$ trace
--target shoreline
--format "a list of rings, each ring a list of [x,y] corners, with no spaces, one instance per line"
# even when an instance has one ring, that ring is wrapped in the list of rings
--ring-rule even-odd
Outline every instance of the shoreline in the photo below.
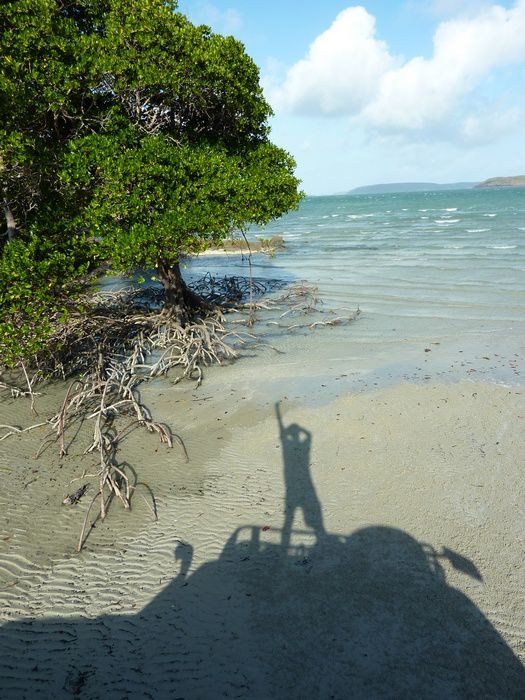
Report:
[[[247,256],[251,253],[246,249],[242,249],[233,249],[229,250],[223,249],[209,249],[201,252],[196,255],[191,257],[201,258],[201,257],[224,256],[235,256],[242,255]],[[265,252],[260,250],[251,251],[252,255],[258,254],[262,254]]]
[[[463,318],[427,316],[424,321],[390,313],[375,308],[367,290],[368,307],[355,324],[289,331],[278,326],[282,315],[258,312],[257,334],[266,342],[249,347],[235,364],[208,368],[201,388],[165,377],[143,384],[140,392],[154,419],[168,426],[184,440],[191,461],[141,432],[128,434],[117,455],[138,481],[130,513],[113,501],[105,522],[97,522],[80,554],[75,551],[82,521],[97,490],[94,460],[83,452],[93,438],[80,430],[63,461],[52,444],[36,463],[33,458],[43,436],[39,430],[3,441],[0,457],[0,676],[5,678],[2,698],[29,698],[43,687],[58,698],[81,689],[84,700],[121,697],[124,691],[139,698],[153,691],[164,696],[266,698],[347,697],[350,680],[355,697],[428,697],[429,687],[440,697],[520,697],[525,662],[521,509],[525,493],[521,472],[525,408],[520,333],[498,332],[510,325],[505,319],[466,332]],[[0,423],[33,424],[29,401],[5,397],[0,403]],[[36,403],[42,421],[60,405],[66,386],[57,382]],[[346,289],[319,306],[323,318],[336,318],[340,300],[350,303]],[[87,495],[71,508],[62,505],[63,498],[89,480]],[[159,516],[157,523],[142,497],[153,492]],[[258,257],[253,269],[273,275],[273,265]],[[224,273],[224,258],[208,265]]]
[[[286,251],[286,245],[282,236],[276,234],[267,239],[262,238],[252,241],[248,241],[249,246],[244,240],[230,239],[223,241],[223,245],[216,248],[209,248],[192,257],[203,257],[231,255],[242,255],[247,256],[262,253],[273,257],[277,253]]]

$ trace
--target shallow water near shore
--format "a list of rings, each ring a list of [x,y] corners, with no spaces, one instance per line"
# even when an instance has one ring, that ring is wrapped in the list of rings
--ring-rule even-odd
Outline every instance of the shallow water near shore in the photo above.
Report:
[[[524,349],[525,303],[525,189],[508,190],[473,190],[382,195],[319,197],[307,199],[300,208],[260,232],[253,230],[252,235],[283,235],[288,251],[273,258],[254,256],[253,275],[263,277],[278,277],[288,280],[304,279],[318,287],[325,311],[361,308],[362,316],[353,328],[329,328],[321,338],[313,334],[282,339],[289,353],[299,357],[302,347],[309,355],[309,365],[317,356],[344,363],[348,360],[355,372],[379,372],[382,377],[403,378],[428,374],[424,365],[429,365],[431,373],[452,369],[456,379],[469,369],[471,375],[479,372],[492,380],[510,383],[519,382],[519,367]],[[197,259],[188,266],[190,276],[210,271],[219,274],[247,274],[247,261],[240,256],[232,256],[226,261],[222,258]],[[417,353],[429,348],[433,352],[417,362]]]
[[[183,437],[191,460],[137,431],[122,443],[122,458],[154,492],[160,517],[155,523],[143,499],[135,497],[131,514],[114,502],[105,523],[97,523],[80,555],[74,551],[89,498],[69,509],[60,502],[94,466],[81,454],[90,437],[82,434],[61,463],[53,445],[37,462],[32,458],[43,436],[39,431],[0,442],[0,610],[0,687],[5,698],[218,697],[467,697],[518,698],[522,696],[525,622],[523,553],[524,296],[523,192],[472,191],[310,199],[263,234],[283,234],[288,251],[273,258],[253,256],[254,276],[317,283],[325,312],[361,307],[362,316],[352,324],[282,333],[261,313],[257,330],[272,346],[251,347],[234,365],[209,368],[200,389],[165,378],[144,385],[141,395],[155,417]],[[2,396],[0,423],[27,425],[54,413],[65,388],[56,384],[37,402],[38,418],[32,416],[27,402]],[[247,274],[247,263],[239,256],[192,260],[185,274]]]

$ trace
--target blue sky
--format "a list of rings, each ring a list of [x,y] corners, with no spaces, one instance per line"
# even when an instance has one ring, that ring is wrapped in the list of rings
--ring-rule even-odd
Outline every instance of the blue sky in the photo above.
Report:
[[[208,24],[215,31],[237,37],[260,68],[262,85],[275,113],[271,123],[273,140],[293,154],[297,161],[297,173],[307,194],[330,194],[373,183],[409,181],[453,182],[481,180],[492,176],[525,174],[525,0],[493,2],[482,0],[366,0],[361,3],[327,0],[308,3],[298,0],[180,0],[178,8],[194,22]]]

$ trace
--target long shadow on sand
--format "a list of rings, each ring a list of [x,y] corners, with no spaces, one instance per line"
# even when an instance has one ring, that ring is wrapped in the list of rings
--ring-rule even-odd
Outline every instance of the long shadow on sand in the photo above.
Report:
[[[287,484],[287,493],[293,494],[292,510],[302,507],[313,531],[294,531],[288,513],[282,530],[250,525],[234,531],[219,557],[188,575],[193,552],[190,545],[178,545],[176,553],[181,573],[139,613],[132,615],[107,615],[92,619],[19,620],[0,627],[0,695],[3,699],[66,698],[134,699],[217,698],[281,699],[468,698],[516,699],[525,697],[524,667],[487,619],[465,595],[447,584],[441,562],[445,559],[466,575],[481,579],[473,563],[448,549],[439,553],[397,528],[367,527],[343,537],[326,533],[312,479],[308,475],[308,431],[296,425],[289,433],[289,446],[283,449],[283,458],[297,463],[285,465],[285,478],[302,473],[304,490],[296,484]]]
[[[318,541],[325,536],[325,531],[321,505],[317,496],[310,472],[310,454],[312,439],[311,432],[295,423],[285,426],[281,414],[280,404],[276,403],[275,408],[282,450],[286,494],[285,499],[285,518],[282,532],[281,545],[286,550],[289,544],[294,519],[297,510],[302,510],[305,524],[312,529]]]

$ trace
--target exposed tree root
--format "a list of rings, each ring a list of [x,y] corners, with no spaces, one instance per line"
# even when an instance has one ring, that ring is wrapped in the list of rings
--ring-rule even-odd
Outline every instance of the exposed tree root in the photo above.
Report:
[[[290,323],[284,320],[294,318],[298,316],[310,316],[314,314],[322,314],[323,302],[318,295],[318,288],[303,281],[290,286],[282,296],[272,299],[266,298],[260,301],[255,301],[237,305],[235,310],[239,311],[250,309],[250,314],[248,325],[252,325],[255,311],[260,310],[277,313],[277,319],[266,318],[266,324],[285,329],[289,331],[296,329],[308,329],[313,330],[320,327],[340,325],[354,321],[360,316],[361,312],[359,308],[354,310],[339,308],[336,312],[349,311],[348,315],[339,315],[334,317],[335,310],[326,311],[322,317],[313,321],[309,320],[301,323]],[[247,323],[246,319],[240,319],[238,323]]]
[[[171,449],[176,442],[186,462],[188,456],[182,439],[167,426],[154,420],[138,394],[139,384],[152,378],[176,369],[175,383],[187,378],[201,384],[204,367],[233,361],[238,355],[238,346],[258,342],[254,335],[245,331],[235,332],[226,326],[223,310],[237,312],[242,318],[236,319],[251,327],[257,311],[278,313],[278,321],[266,321],[288,329],[334,325],[356,319],[359,310],[348,316],[329,317],[305,324],[286,324],[283,319],[317,311],[320,304],[316,288],[303,283],[290,287],[280,298],[257,298],[284,285],[276,280],[260,281],[252,278],[230,277],[219,279],[207,275],[193,286],[193,292],[204,298],[207,304],[199,309],[197,316],[183,325],[162,308],[162,289],[126,289],[115,292],[100,292],[84,298],[65,324],[57,323],[47,351],[34,357],[30,368],[33,373],[31,379],[26,365],[20,365],[27,387],[19,388],[10,383],[0,383],[13,396],[30,397],[33,413],[35,397],[34,385],[40,378],[56,376],[71,379],[59,411],[49,420],[24,428],[7,425],[0,426],[5,431],[0,440],[47,425],[49,429],[37,453],[37,458],[53,443],[58,444],[60,459],[68,454],[67,431],[90,420],[94,426],[92,440],[85,453],[98,453],[97,472],[90,476],[97,479],[97,490],[88,507],[81,530],[78,547],[80,552],[96,520],[105,518],[110,501],[117,499],[125,509],[130,509],[132,496],[141,484],[148,490],[152,504],[140,493],[156,519],[157,513],[154,496],[148,486],[140,482],[131,483],[135,473],[129,464],[118,460],[118,450],[123,439],[138,427],[157,434],[161,442]],[[99,511],[88,530],[89,514],[98,499]],[[213,311],[205,311],[217,304]]]

